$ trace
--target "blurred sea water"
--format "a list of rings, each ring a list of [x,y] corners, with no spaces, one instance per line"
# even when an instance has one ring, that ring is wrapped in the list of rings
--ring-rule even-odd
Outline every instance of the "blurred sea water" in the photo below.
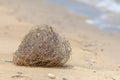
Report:
[[[99,29],[105,30],[107,31],[120,33],[120,0],[47,0],[50,2],[55,3],[59,5],[67,7],[71,12],[77,13],[85,16],[89,16],[91,18],[85,22],[89,23],[87,24],[92,24],[97,25]]]

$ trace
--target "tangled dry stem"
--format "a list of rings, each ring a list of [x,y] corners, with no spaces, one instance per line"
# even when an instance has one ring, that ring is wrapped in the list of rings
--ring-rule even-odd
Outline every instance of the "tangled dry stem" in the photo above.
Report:
[[[53,29],[54,28],[47,26],[49,25],[45,25],[41,27],[37,27],[29,32],[25,37],[21,43],[18,49],[14,54],[13,56],[13,60],[14,64],[24,66],[44,66],[48,67],[57,66],[61,66],[65,64],[68,60],[70,57],[71,52],[71,48],[69,42],[64,39],[66,38],[63,38],[56,33]]]

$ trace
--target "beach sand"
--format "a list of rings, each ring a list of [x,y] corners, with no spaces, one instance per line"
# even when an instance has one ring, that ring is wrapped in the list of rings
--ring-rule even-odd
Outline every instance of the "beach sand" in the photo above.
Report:
[[[66,8],[50,3],[49,3],[45,0],[32,0],[29,1],[25,0],[0,0],[0,80],[51,80],[48,76],[48,74],[54,74],[56,78],[53,80],[120,80],[120,57],[119,59],[120,53],[120,35],[100,30],[95,26],[93,25],[87,24],[86,21],[89,18],[74,13],[70,13]],[[51,26],[55,27],[59,34],[66,37],[70,42],[71,43],[72,51],[70,60],[66,63],[64,67],[53,67],[49,68],[39,67],[31,67],[17,66],[12,63],[12,60],[13,54],[18,47],[25,34],[27,34],[29,30],[37,25],[41,25],[42,24],[47,24]]]

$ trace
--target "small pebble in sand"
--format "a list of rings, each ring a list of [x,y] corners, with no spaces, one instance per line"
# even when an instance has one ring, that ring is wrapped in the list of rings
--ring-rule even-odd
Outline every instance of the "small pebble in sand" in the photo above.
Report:
[[[117,67],[120,68],[120,66]]]
[[[56,78],[55,75],[49,73],[48,76],[49,78],[54,79]]]
[[[113,80],[117,80],[115,78],[111,78]]]
[[[69,80],[66,78],[62,78],[62,80]]]
[[[22,75],[24,73],[20,72],[17,72],[17,74]]]
[[[95,73],[96,73],[96,71],[92,71]]]
[[[101,49],[101,52],[105,51],[103,50],[105,49]]]
[[[14,79],[12,80],[33,80],[31,78],[27,76],[15,75],[10,77]]]

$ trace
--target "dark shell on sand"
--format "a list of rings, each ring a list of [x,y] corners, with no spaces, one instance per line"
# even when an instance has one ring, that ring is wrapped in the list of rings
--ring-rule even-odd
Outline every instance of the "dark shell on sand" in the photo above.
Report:
[[[66,38],[63,38],[54,31],[53,28],[47,25],[44,25],[37,27],[33,29],[25,36],[18,49],[14,54],[13,56],[13,60],[14,64],[22,66],[43,66],[48,67],[57,66],[61,66],[65,64],[68,60],[70,57],[71,52],[71,48],[69,42],[64,39]]]

